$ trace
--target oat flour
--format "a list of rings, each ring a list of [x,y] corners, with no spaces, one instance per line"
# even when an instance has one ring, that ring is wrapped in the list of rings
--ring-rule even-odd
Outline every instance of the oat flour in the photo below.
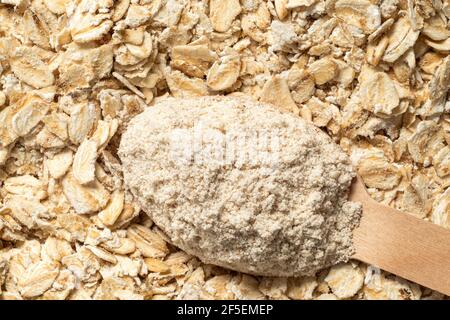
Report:
[[[353,228],[358,224],[361,211],[359,205],[347,201],[347,193],[354,174],[348,157],[326,134],[297,116],[279,111],[270,105],[242,98],[204,97],[191,99],[163,99],[133,119],[122,138],[119,151],[123,166],[125,181],[143,209],[166,234],[172,243],[205,262],[252,274],[274,276],[289,276],[310,275],[322,268],[347,260],[353,251],[351,238]]]

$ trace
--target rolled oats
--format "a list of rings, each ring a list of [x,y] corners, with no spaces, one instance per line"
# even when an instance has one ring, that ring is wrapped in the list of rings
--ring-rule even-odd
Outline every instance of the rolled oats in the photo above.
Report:
[[[212,298],[217,299],[232,300],[236,296],[231,292],[230,287],[232,279],[231,275],[227,274],[222,275],[217,275],[212,277],[206,281],[204,285],[204,289]]]
[[[342,299],[349,298],[353,296],[362,288],[364,279],[364,275],[357,266],[352,265],[352,263],[338,265],[331,268],[325,280],[330,287],[333,294]]]
[[[363,288],[363,292],[365,299],[372,300],[417,300],[421,298],[422,293],[418,285],[409,282],[403,279],[396,277],[391,276],[387,276],[383,274],[380,274],[372,278]]]
[[[364,32],[369,34],[376,30],[380,26],[381,22],[381,18],[380,11],[379,7],[373,4],[367,0],[359,0],[355,1],[345,0],[339,0],[335,2],[334,8],[336,16],[344,21],[349,24],[360,29]]]
[[[32,199],[36,199],[40,200],[47,197],[47,193],[44,184],[38,179],[31,175],[22,175],[20,176],[10,177],[4,181],[3,187],[6,192],[10,194],[20,195]]]
[[[313,75],[316,84],[321,85],[326,83],[332,80],[336,77],[338,72],[338,68],[336,64],[332,59],[327,58],[323,58],[316,61],[311,64],[308,69],[309,73]]]
[[[432,221],[437,224],[446,227],[450,227],[450,218],[449,214],[450,206],[450,192],[448,187],[445,192],[434,201],[432,212]]]
[[[396,61],[402,55],[411,47],[415,44],[420,32],[414,30],[411,26],[410,21],[406,18],[401,18],[396,22],[394,23],[388,35],[389,39],[389,42],[383,57],[383,61],[392,63]]]
[[[94,124],[95,118],[95,105],[88,103],[75,104],[71,109],[70,119],[68,123],[68,131],[69,137],[72,143],[76,144],[80,144],[86,137],[92,128]]]
[[[278,17],[281,21],[282,20],[288,15],[289,11],[287,7],[288,1],[289,0],[275,0],[274,2],[274,6]]]
[[[124,201],[125,193],[120,190],[116,190],[111,196],[109,204],[107,205],[105,209],[101,211],[98,215],[99,219],[107,226],[113,226],[121,214],[124,207]]]
[[[25,298],[30,298],[42,295],[42,294],[52,286],[57,277],[59,273],[59,269],[58,264],[41,261],[28,267],[17,283],[18,289],[21,295]]]
[[[240,75],[241,63],[240,57],[237,53],[230,50],[223,56],[219,60],[215,61],[209,70],[207,76],[207,83],[208,87],[215,91],[219,91],[223,90],[228,89],[234,85]]]
[[[95,178],[95,164],[97,157],[97,142],[95,141],[85,139],[80,145],[75,154],[73,160],[73,165],[72,169],[74,178],[81,184],[87,184],[93,182]]]
[[[299,300],[308,300],[313,299],[315,290],[318,284],[315,277],[308,277],[306,278],[293,278],[288,280],[287,286],[287,290],[286,294],[290,299]]]
[[[238,0],[229,0],[225,1],[217,0],[211,0],[209,6],[210,11],[209,15],[211,23],[214,29],[219,32],[224,32],[228,31],[237,15],[239,15],[242,9],[240,4]]]
[[[295,0],[246,1],[194,0],[141,1],[47,0],[0,0],[0,242],[0,299],[169,299],[184,298],[217,299],[271,298],[278,299],[442,299],[442,295],[398,278],[363,264],[351,263],[334,267],[309,278],[257,278],[205,265],[166,243],[165,238],[141,212],[130,193],[123,188],[121,166],[116,156],[118,140],[129,120],[161,96],[191,97],[228,93],[249,95],[300,115],[326,131],[351,155],[355,166],[376,200],[450,229],[450,126],[448,94],[450,74],[449,1]]]
[[[139,249],[144,257],[155,258],[162,258],[166,256],[169,252],[165,241],[157,233],[142,226],[138,225],[134,225],[127,229],[127,237],[135,242],[137,249]]]
[[[58,179],[64,176],[71,166],[72,165],[73,157],[73,153],[70,149],[66,149],[56,154],[51,158],[47,160],[47,167],[51,176],[55,179]]]
[[[28,47],[18,47],[11,53],[11,57],[10,61],[11,65],[11,69],[14,73],[16,77],[25,83],[37,89],[46,87],[50,86],[54,83],[55,79],[53,74],[44,61],[34,52]]]
[[[290,92],[287,80],[278,76],[274,76],[266,82],[262,89],[261,96],[261,101],[271,103],[275,105],[281,109],[288,111],[295,112],[298,108],[293,99]]]
[[[87,214],[97,212],[105,207],[109,199],[109,193],[100,182],[94,178],[93,182],[85,186],[81,185],[75,177],[73,171],[69,171],[61,181],[62,189],[68,200],[77,213],[82,214]]]
[[[95,40],[99,40],[112,29],[113,23],[110,19],[110,13],[101,13],[96,10],[100,9],[93,0],[81,0],[81,1],[74,9],[69,11],[69,17],[68,25],[72,39],[78,43],[87,43]]]

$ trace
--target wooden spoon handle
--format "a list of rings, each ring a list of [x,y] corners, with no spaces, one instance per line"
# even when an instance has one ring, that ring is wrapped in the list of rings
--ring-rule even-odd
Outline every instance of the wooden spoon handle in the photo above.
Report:
[[[356,251],[354,258],[375,266],[404,278],[450,296],[450,230],[443,228],[410,215],[378,203],[367,195],[365,199],[363,194],[364,190],[352,190],[350,198],[354,201],[360,201],[363,206],[363,215],[359,227],[354,230],[354,243]]]

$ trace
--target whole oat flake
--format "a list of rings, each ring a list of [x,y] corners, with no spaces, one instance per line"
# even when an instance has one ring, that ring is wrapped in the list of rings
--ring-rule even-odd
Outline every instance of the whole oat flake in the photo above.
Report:
[[[0,299],[423,299],[443,299],[442,295],[362,263],[350,260],[322,270],[310,276],[294,277],[255,276],[206,263],[169,242],[169,236],[146,214],[134,195],[125,185],[121,161],[117,152],[122,135],[132,118],[168,97],[183,98],[245,95],[260,103],[270,103],[282,111],[311,123],[333,139],[350,158],[352,165],[364,181],[371,196],[378,201],[446,228],[450,227],[450,106],[448,98],[450,75],[450,3],[446,0],[60,0],[0,0]],[[257,130],[261,138],[246,134],[245,152],[233,153],[233,136],[211,126],[223,136],[210,135],[208,140],[198,139],[200,124],[193,128],[179,128],[167,141],[171,159],[189,173],[187,163],[203,165],[212,159],[218,167],[236,165],[258,166],[268,176],[288,160],[278,156],[281,149],[274,130]],[[210,149],[198,149],[199,141],[209,142]],[[194,132],[183,140],[186,130]],[[265,116],[255,114],[252,121]],[[189,142],[193,150],[184,147]]]

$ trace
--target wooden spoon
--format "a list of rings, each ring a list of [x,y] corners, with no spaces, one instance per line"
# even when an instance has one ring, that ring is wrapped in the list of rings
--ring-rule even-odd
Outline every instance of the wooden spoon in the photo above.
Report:
[[[410,215],[381,204],[372,199],[369,195],[361,178],[357,176],[352,185],[349,200],[359,202],[363,205],[363,214],[359,227],[354,230],[354,243],[356,252],[353,258],[375,266],[414,282],[447,295],[450,295],[450,230],[443,228]]]

